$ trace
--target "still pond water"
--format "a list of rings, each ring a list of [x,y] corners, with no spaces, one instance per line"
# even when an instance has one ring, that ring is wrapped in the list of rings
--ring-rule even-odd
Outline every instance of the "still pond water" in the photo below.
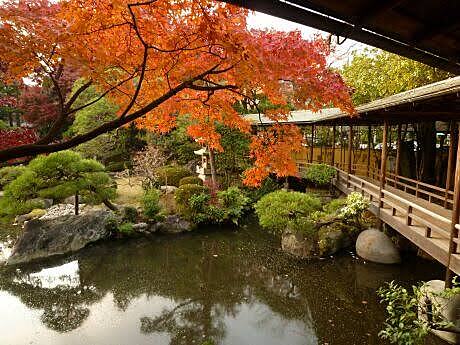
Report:
[[[383,325],[384,307],[378,303],[375,291],[384,281],[396,280],[408,285],[423,280],[442,279],[443,269],[435,263],[416,258],[408,259],[400,266],[384,266],[366,263],[349,252],[327,260],[308,262],[296,260],[280,252],[278,241],[253,225],[237,231],[222,229],[179,236],[107,242],[94,245],[70,257],[55,259],[39,265],[30,265],[12,269],[0,269],[0,345],[38,344],[43,345],[157,345],[176,344],[275,345],[323,345],[386,344],[376,336]],[[444,344],[432,336],[426,343],[432,345]]]

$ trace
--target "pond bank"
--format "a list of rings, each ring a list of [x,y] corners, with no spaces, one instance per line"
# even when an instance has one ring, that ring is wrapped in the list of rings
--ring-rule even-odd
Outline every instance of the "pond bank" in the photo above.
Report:
[[[0,269],[0,307],[10,315],[0,323],[0,339],[2,344],[86,344],[201,344],[207,340],[213,340],[216,344],[247,345],[386,344],[376,336],[383,327],[384,306],[379,304],[375,291],[384,281],[396,280],[408,285],[423,280],[438,279],[443,276],[443,268],[437,264],[418,258],[406,258],[401,265],[387,266],[365,263],[350,252],[334,258],[309,262],[295,259],[279,251],[279,242],[253,224],[238,231],[223,228],[172,237],[164,236],[99,243],[66,258],[48,260],[46,264],[22,266],[20,270],[4,268]],[[440,340],[431,337],[426,344],[443,344]],[[49,271],[45,269],[66,264],[61,268]]]

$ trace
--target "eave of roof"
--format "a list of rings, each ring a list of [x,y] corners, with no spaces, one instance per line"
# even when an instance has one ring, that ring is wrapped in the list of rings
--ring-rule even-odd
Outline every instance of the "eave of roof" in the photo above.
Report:
[[[371,116],[377,112],[383,112],[382,117],[391,116],[393,108],[403,105],[407,105],[436,99],[447,95],[460,94],[460,76],[458,76],[400,93],[359,106],[356,109],[358,116],[364,120],[367,116]],[[315,112],[308,110],[303,110],[291,111],[288,121],[280,121],[280,123],[311,124],[337,120],[343,118],[349,118],[350,116],[337,108],[329,108]],[[243,117],[256,125],[269,125],[275,123],[261,114],[259,119],[259,114],[248,114]],[[458,116],[460,121],[460,112]]]

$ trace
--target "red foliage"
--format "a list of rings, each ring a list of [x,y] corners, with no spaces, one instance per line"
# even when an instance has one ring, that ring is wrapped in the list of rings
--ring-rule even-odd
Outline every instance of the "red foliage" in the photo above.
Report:
[[[0,150],[22,145],[34,143],[38,138],[37,134],[33,129],[29,128],[16,128],[12,129],[0,130]]]

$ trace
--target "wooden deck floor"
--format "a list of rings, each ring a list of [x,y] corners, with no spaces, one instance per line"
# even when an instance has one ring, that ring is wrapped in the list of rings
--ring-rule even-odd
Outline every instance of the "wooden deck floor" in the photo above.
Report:
[[[446,267],[448,262],[451,221],[451,211],[440,206],[390,186],[386,185],[383,191],[383,198],[380,200],[380,182],[370,178],[348,174],[342,170],[338,170],[337,178],[334,181],[337,188],[346,194],[356,191],[361,193],[369,198],[371,202],[371,211],[385,223],[390,226],[441,263]],[[460,254],[452,254],[450,265],[450,269],[457,274],[460,274]],[[378,207],[381,200],[383,207]],[[460,240],[454,239],[458,244]]]

